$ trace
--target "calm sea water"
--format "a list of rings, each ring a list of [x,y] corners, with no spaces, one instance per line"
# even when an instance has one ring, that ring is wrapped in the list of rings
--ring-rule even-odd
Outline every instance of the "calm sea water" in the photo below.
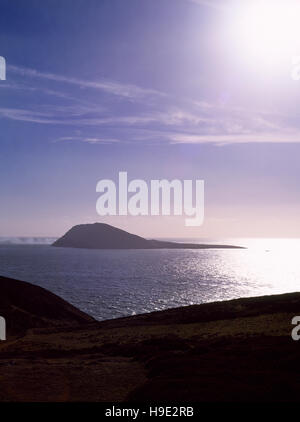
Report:
[[[26,240],[20,241],[0,241],[0,275],[12,277],[45,287],[99,320],[113,318],[186,305],[241,297],[300,291],[300,270],[299,261],[300,239],[256,239],[222,240],[223,243],[247,246],[246,250],[92,250],[61,248],[55,248],[48,245],[50,239]]]

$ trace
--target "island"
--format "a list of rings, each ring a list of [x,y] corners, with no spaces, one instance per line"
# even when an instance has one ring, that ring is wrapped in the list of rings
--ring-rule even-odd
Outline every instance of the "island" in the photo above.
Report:
[[[102,223],[96,223],[92,224],[82,224],[74,226],[65,234],[53,243],[53,246],[58,247],[80,248],[89,249],[244,249],[243,247],[230,245],[208,244],[183,243],[157,240],[149,240],[139,236],[130,233],[110,225]]]

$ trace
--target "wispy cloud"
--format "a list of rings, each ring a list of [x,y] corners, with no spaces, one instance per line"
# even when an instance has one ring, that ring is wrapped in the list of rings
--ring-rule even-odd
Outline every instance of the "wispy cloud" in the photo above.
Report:
[[[107,137],[92,137],[72,136],[64,136],[66,137],[61,137],[55,140],[55,142],[72,141],[82,142],[90,144],[110,144],[122,142],[118,139],[114,139]]]
[[[199,5],[211,8],[218,10],[223,10],[226,8],[226,4],[224,0],[187,0],[187,1],[198,4]]]
[[[132,99],[136,99],[145,97],[150,96],[164,96],[165,94],[156,90],[144,88],[135,85],[129,84],[124,84],[119,82],[107,80],[92,81],[80,79],[72,77],[68,77],[51,73],[37,71],[37,70],[22,67],[12,65],[8,66],[8,70],[20,75],[32,78],[46,79],[47,80],[75,85],[81,88],[90,88],[99,90],[118,96]]]
[[[212,135],[206,135],[170,133],[167,136],[171,144],[193,144],[210,143],[221,146],[232,144],[251,143],[300,143],[300,131],[281,133],[276,134],[272,133],[268,133],[260,134],[262,133],[244,134],[230,134],[224,135],[220,134]]]
[[[14,108],[0,108],[0,117],[26,122],[51,125],[70,126],[81,128],[86,127],[95,131],[104,129],[108,135],[104,136],[91,135],[73,136],[64,136],[57,139],[59,141],[77,141],[92,144],[99,144],[121,142],[132,142],[143,141],[148,142],[160,140],[172,144],[187,143],[191,144],[202,143],[212,143],[220,145],[239,143],[272,142],[276,143],[280,142],[291,143],[300,142],[300,130],[295,126],[288,126],[276,116],[266,115],[259,113],[248,113],[242,109],[234,112],[229,109],[221,109],[212,105],[205,105],[203,112],[195,110],[189,111],[172,107],[162,112],[153,111],[145,113],[126,115],[104,116],[101,109],[91,112],[91,108],[77,105],[69,106],[44,106],[37,110],[29,110]],[[140,131],[131,137],[132,130]],[[116,135],[121,130],[122,136]]]
[[[57,119],[53,119],[46,113],[35,111],[22,109],[12,108],[0,108],[0,116],[3,117],[13,120],[28,122],[34,123],[49,124],[58,124],[61,122]]]
[[[109,81],[94,82],[52,74],[15,66],[11,66],[11,70],[17,75],[22,75],[23,83],[20,83],[18,77],[5,86],[16,91],[16,95],[23,90],[22,104],[27,104],[27,107],[8,106],[0,108],[0,118],[30,123],[64,127],[65,136],[57,137],[57,141],[76,141],[88,144],[99,144],[121,142],[164,142],[172,144],[185,143],[212,143],[220,145],[250,142],[300,142],[299,129],[296,119],[268,110],[264,111],[252,109],[232,104],[224,104],[203,99],[195,100],[175,98],[157,91]],[[71,127],[81,131],[80,136],[69,136]],[[82,88],[89,88],[83,95],[80,89],[68,89],[70,84]],[[94,95],[96,90],[101,90],[110,95]],[[122,97],[122,101],[111,101],[111,97],[117,96]],[[37,90],[42,93],[42,97],[36,95]],[[131,100],[139,98],[138,104]],[[54,97],[60,97],[56,101]]]

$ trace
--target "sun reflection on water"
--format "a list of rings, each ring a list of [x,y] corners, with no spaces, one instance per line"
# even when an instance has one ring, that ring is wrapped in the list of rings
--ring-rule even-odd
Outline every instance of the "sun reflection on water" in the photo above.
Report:
[[[299,259],[300,239],[240,239],[234,244],[244,245],[248,249],[236,251],[223,251],[219,257],[220,261],[216,260],[217,272],[217,279],[224,277],[227,281],[226,286],[231,288],[235,296],[274,294],[298,291],[300,290],[300,272]],[[231,283],[237,283],[234,287]],[[234,243],[233,239],[230,243]]]

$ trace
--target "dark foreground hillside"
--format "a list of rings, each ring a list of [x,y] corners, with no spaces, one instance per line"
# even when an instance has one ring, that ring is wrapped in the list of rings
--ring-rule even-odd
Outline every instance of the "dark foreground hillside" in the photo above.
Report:
[[[47,327],[70,324],[81,324],[95,320],[59,297],[43,288],[24,282],[0,276],[0,315],[6,318],[7,326],[7,334],[10,336],[23,334],[28,328],[41,327]]]
[[[300,343],[291,339],[291,319],[300,312],[300,293],[228,301],[194,306],[96,323],[89,317],[43,289],[23,283],[1,278],[0,316],[4,309],[11,309],[7,316],[10,327],[15,326],[14,317],[19,327],[20,312],[24,316],[21,334],[9,333],[7,342],[0,342],[0,364],[1,370],[0,401],[162,401],[243,401],[251,402],[264,401],[299,401],[300,377],[299,365]],[[11,288],[14,282],[14,294]]]

